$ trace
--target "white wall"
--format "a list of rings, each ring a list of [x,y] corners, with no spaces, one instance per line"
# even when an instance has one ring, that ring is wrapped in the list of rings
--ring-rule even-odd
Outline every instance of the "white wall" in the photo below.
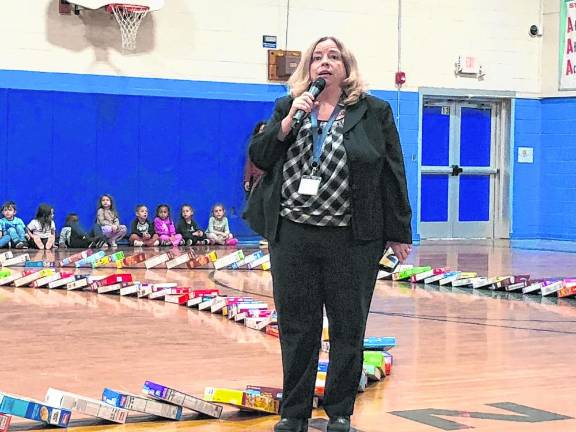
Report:
[[[18,0],[4,3],[0,18],[0,68],[25,70],[258,83],[266,82],[266,49],[261,47],[262,34],[277,35],[280,49],[285,47],[287,0],[220,0],[211,2],[195,0],[166,0],[165,8],[148,16],[140,31],[137,52],[126,55],[120,49],[120,35],[116,23],[103,11],[83,11],[81,16],[61,16],[58,12],[58,0]],[[537,96],[541,91],[542,45],[546,38],[531,38],[528,34],[529,25],[540,22],[540,0],[402,0],[402,68],[407,74],[406,90],[416,90],[422,86],[516,91],[522,94]],[[328,2],[291,0],[288,29],[288,49],[304,50],[313,39],[321,35],[334,34],[344,40],[357,55],[362,72],[373,89],[392,89],[397,63],[397,30],[398,0],[332,0]],[[460,54],[477,56],[487,73],[484,80],[455,77],[454,64]]]
[[[486,89],[515,91],[525,93],[539,93],[540,81],[539,75],[541,40],[532,38],[528,34],[529,26],[539,20],[539,0],[486,0],[478,1],[468,0],[458,1],[436,0],[406,1],[405,49],[405,64],[416,85],[428,85],[440,87]],[[471,55],[477,57],[485,70],[486,74],[484,81],[467,78],[455,77],[453,65],[459,55]]]

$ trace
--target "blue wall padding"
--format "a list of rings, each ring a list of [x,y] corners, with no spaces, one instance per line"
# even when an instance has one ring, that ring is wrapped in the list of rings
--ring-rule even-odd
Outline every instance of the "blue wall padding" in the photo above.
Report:
[[[94,219],[98,196],[109,192],[115,197],[123,224],[128,224],[133,217],[133,206],[141,202],[147,204],[152,214],[158,203],[169,203],[176,219],[181,203],[190,203],[195,207],[198,223],[206,226],[211,205],[218,201],[224,202],[233,229],[241,236],[252,234],[238,218],[245,201],[242,186],[242,173],[249,136],[255,123],[269,116],[274,103],[267,102],[194,99],[57,92],[26,90],[3,90],[0,94],[0,143],[4,149],[1,171],[2,201],[9,199],[18,202],[18,212],[27,223],[34,215],[39,202],[48,202],[56,208],[56,223],[61,228],[66,212],[79,212],[83,224],[88,227]]]

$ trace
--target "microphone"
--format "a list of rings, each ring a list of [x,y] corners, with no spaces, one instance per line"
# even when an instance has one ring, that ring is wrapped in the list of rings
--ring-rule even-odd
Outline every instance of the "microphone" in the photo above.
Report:
[[[322,78],[318,78],[313,82],[312,82],[308,90],[312,95],[314,99],[322,92],[326,85],[326,81]],[[303,121],[308,113],[303,110],[297,110],[292,120],[291,125],[291,129],[296,130],[301,127]]]

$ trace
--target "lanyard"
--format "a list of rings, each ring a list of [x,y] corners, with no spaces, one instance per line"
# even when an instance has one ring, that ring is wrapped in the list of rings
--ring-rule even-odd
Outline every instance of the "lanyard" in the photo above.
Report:
[[[326,139],[328,134],[331,129],[333,124],[341,110],[341,106],[336,105],[329,119],[326,124],[321,131],[318,128],[318,120],[316,111],[312,111],[310,119],[311,119],[311,130],[313,137],[313,152],[312,167],[315,171],[319,166],[320,158],[323,148]]]

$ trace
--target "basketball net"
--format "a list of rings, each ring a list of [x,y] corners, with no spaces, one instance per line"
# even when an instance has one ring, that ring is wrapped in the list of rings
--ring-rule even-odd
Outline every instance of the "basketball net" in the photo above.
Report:
[[[136,47],[136,37],[141,23],[149,11],[149,7],[126,4],[110,4],[106,6],[108,13],[113,13],[120,27],[122,39],[122,47],[127,50],[134,50]]]

